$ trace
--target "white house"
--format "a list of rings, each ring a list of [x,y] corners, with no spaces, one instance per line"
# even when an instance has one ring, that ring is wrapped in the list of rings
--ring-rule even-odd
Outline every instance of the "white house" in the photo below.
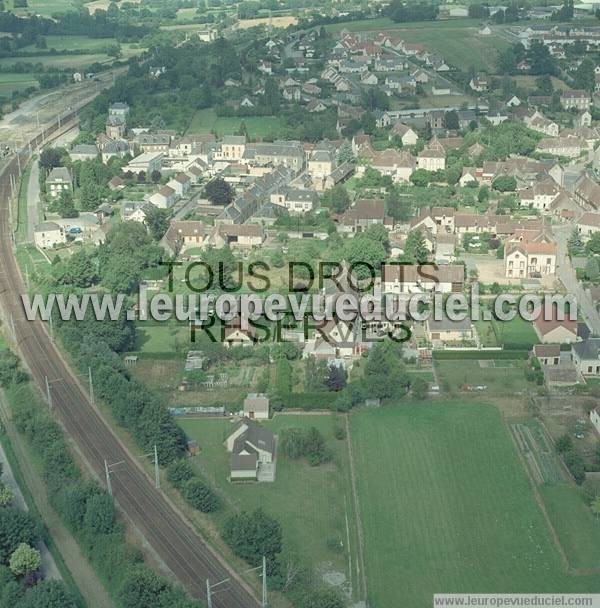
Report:
[[[61,226],[54,222],[47,221],[36,225],[34,231],[34,242],[37,247],[43,249],[50,249],[58,245],[64,244],[66,241],[66,236]]]

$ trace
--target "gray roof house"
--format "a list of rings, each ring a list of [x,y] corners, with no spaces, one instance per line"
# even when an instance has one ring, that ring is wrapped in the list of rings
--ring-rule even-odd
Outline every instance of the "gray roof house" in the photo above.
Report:
[[[276,440],[274,434],[246,416],[234,425],[225,442],[226,450],[231,454],[230,461],[230,481],[274,481],[275,475],[275,466]]]
[[[600,338],[590,338],[579,342],[575,342],[571,344],[571,352],[573,363],[577,371],[583,376],[600,376]]]

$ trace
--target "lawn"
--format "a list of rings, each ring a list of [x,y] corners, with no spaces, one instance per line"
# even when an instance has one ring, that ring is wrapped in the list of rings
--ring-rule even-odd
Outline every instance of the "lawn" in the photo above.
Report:
[[[590,508],[585,504],[580,489],[566,484],[545,485],[540,488],[540,493],[544,501],[551,522],[557,533],[561,544],[567,556],[570,566],[575,569],[600,568],[600,520],[593,515]]]
[[[472,66],[479,71],[485,69],[493,72],[498,51],[508,47],[509,43],[498,35],[494,33],[488,36],[478,36],[478,30],[481,24],[478,20],[463,19],[429,22],[407,23],[394,23],[388,17],[379,19],[342,23],[326,26],[329,31],[338,32],[344,29],[352,31],[388,31],[410,43],[422,43],[428,51],[438,52],[451,64],[462,69],[466,66]]]
[[[413,608],[430,608],[433,593],[588,592],[600,590],[600,576],[570,577],[564,572],[544,519],[534,499],[525,474],[498,410],[486,404],[443,403],[405,405],[358,413],[351,418],[365,550],[370,606],[395,606],[400,596],[404,605]]]
[[[262,139],[266,138],[273,139],[283,136],[284,128],[283,120],[279,117],[274,116],[266,117],[218,117],[213,109],[204,109],[195,113],[187,132],[188,134],[197,133],[209,133],[212,131],[216,132],[218,136],[231,135],[239,132],[242,121],[246,124],[248,134],[251,139]]]
[[[156,323],[152,322],[147,323],[141,322],[138,326],[138,348],[143,353],[170,353],[178,351],[182,346],[189,343],[190,337],[190,333],[186,324],[182,323],[176,325],[175,322],[169,323]],[[151,291],[150,298],[153,295]]]
[[[441,385],[447,386],[454,391],[459,390],[465,385],[475,386],[480,385],[486,385],[486,393],[506,395],[525,391],[533,385],[525,380],[523,360],[469,360],[441,360],[435,360],[435,365]]]
[[[347,442],[333,438],[334,425],[344,423],[342,416],[279,415],[263,424],[278,435],[285,428],[315,426],[321,431],[334,454],[333,463],[312,467],[304,461],[289,460],[278,453],[276,479],[275,483],[231,484],[227,479],[229,468],[229,458],[223,443],[231,423],[224,419],[183,419],[178,421],[188,436],[198,441],[201,452],[196,460],[198,465],[235,508],[248,510],[261,507],[278,518],[282,524],[284,537],[290,546],[295,548],[316,567],[326,567],[341,572],[348,578],[348,564],[352,562],[352,581],[355,575],[355,533],[350,486]],[[340,552],[330,548],[334,542],[344,544]],[[346,516],[349,522],[349,533],[346,527]],[[350,553],[348,553],[348,536],[350,540]]]
[[[51,16],[55,13],[62,12],[66,12],[69,10],[74,9],[76,3],[72,0],[28,0],[27,5],[28,5],[27,9],[18,9],[14,12],[18,14],[33,13],[47,17]],[[13,5],[11,1],[9,5]]]
[[[91,50],[103,49],[109,46],[117,44],[116,38],[92,38],[85,36],[49,35],[45,37],[48,49],[54,49],[58,51]],[[33,51],[35,48],[34,44],[23,48],[26,51]]]
[[[499,321],[495,320],[487,321],[481,320],[474,322],[479,336],[485,346],[503,346],[507,349],[514,350],[531,350],[534,344],[539,343],[539,339],[531,322],[525,320],[518,315],[510,321]]]
[[[6,97],[10,97],[14,91],[19,91],[31,87],[37,87],[39,84],[35,77],[30,73],[0,73],[0,96]]]

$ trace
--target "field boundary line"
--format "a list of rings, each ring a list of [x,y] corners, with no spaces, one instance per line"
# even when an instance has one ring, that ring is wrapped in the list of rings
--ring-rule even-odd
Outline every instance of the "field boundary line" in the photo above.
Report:
[[[364,557],[364,536],[362,526],[362,521],[358,496],[352,443],[352,439],[349,418],[349,414],[345,413],[345,419],[347,440],[350,469],[351,484],[355,513],[358,542],[357,551],[359,570],[359,578],[362,584],[365,600],[368,604],[367,580],[366,575]]]
[[[518,456],[518,458],[524,470],[535,500],[539,507],[545,520],[565,571],[568,574],[576,573],[576,570],[572,568],[568,560],[566,553],[563,548],[557,533],[550,519],[542,498],[537,488],[537,486],[525,461],[515,437],[512,429],[505,418],[503,418],[504,425],[510,437]]]

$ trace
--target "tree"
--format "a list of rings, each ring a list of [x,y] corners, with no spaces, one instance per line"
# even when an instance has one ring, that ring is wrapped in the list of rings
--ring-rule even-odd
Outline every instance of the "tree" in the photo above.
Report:
[[[327,588],[312,592],[307,596],[302,605],[302,608],[344,608],[345,603],[339,594],[335,589]]]
[[[591,93],[594,91],[596,82],[595,77],[595,64],[593,60],[588,57],[585,57],[577,68],[574,75],[574,83],[577,88],[586,90]]]
[[[113,500],[108,494],[95,494],[88,499],[86,505],[86,509],[84,517],[84,524],[85,528],[95,534],[107,534],[113,529],[115,520],[115,512]]]
[[[590,253],[595,254],[600,254],[600,232],[594,232],[589,239],[586,245],[585,249],[588,254]]]
[[[38,531],[37,526],[30,515],[13,507],[6,507],[0,510],[0,562],[6,562],[10,556],[21,543],[34,544],[38,538]]]
[[[427,170],[423,169],[415,169],[410,176],[410,180],[415,186],[424,187],[428,185],[431,178],[430,174]]]
[[[339,214],[343,213],[350,205],[350,199],[346,187],[342,184],[338,184],[329,190],[326,196],[330,207],[333,212]]]
[[[63,582],[51,580],[45,580],[38,583],[33,587],[27,589],[25,593],[15,608],[77,608],[78,604],[65,587]]]
[[[23,576],[36,571],[39,569],[41,562],[41,556],[39,551],[26,543],[20,543],[10,557],[9,564],[10,569],[15,576]]]
[[[569,434],[565,433],[558,438],[556,442],[556,449],[559,454],[563,454],[573,449],[573,440]]]
[[[377,270],[387,257],[386,250],[382,244],[363,235],[359,235],[354,238],[349,240],[344,247],[344,257],[350,266],[357,264],[353,269],[353,274],[360,280],[369,278],[372,270],[365,265],[369,265],[373,269]]]
[[[516,190],[517,184],[516,180],[513,176],[500,176],[494,179],[492,186],[493,189],[502,192],[513,192]]]
[[[10,505],[13,499],[13,494],[12,490],[3,483],[0,483],[0,507],[6,507]]]
[[[160,181],[162,176],[160,171],[159,171],[155,169],[155,170],[152,171],[150,176],[151,180],[154,184],[156,184]]]
[[[85,250],[82,249],[75,252],[69,259],[66,266],[66,271],[64,276],[62,282],[81,288],[87,288],[94,284],[98,278],[95,264]]]
[[[339,165],[346,162],[351,162],[355,160],[354,154],[352,150],[352,146],[349,141],[345,141],[338,150],[337,155],[337,161]]]
[[[428,382],[424,379],[420,377],[416,377],[414,381],[412,382],[411,387],[412,394],[415,399],[422,400],[426,398],[428,393]]]
[[[578,256],[582,254],[584,250],[584,245],[579,231],[577,227],[574,227],[572,232],[567,242],[568,251],[570,256]]]
[[[347,373],[344,367],[332,363],[328,367],[327,374],[325,379],[325,383],[329,391],[338,391],[342,390],[345,386],[347,381]]]
[[[146,216],[145,220],[145,224],[150,234],[155,241],[160,241],[165,234],[169,226],[169,212],[165,209],[160,209],[152,205],[148,205],[145,209]]]
[[[71,191],[63,190],[56,201],[54,206],[57,213],[59,214],[61,218],[74,218],[79,216],[79,213],[75,207]]]
[[[404,258],[408,261],[414,263],[422,264],[428,261],[429,252],[426,247],[423,235],[420,229],[410,231],[407,238],[404,249]]]
[[[204,195],[212,204],[219,205],[227,205],[232,202],[234,195],[233,189],[223,178],[217,177],[206,184],[204,191]]]
[[[61,148],[46,148],[40,153],[39,163],[40,169],[46,172],[50,171],[54,168],[60,166],[62,157],[65,151]]]
[[[202,512],[208,513],[218,510],[220,506],[220,502],[219,498],[208,484],[198,478],[193,478],[186,481],[181,488],[182,493],[188,502],[195,508]]]
[[[276,572],[277,566],[277,557],[282,549],[282,531],[280,523],[274,518],[268,515],[260,508],[251,513],[245,511],[230,517],[225,521],[222,532],[222,536],[225,541],[239,557],[246,560],[252,566],[260,566],[264,555],[267,560],[268,571],[272,573]]]
[[[458,113],[454,110],[444,112],[443,123],[444,129],[455,130],[459,130],[459,120]]]
[[[600,266],[596,257],[588,257],[585,266],[584,271],[587,279],[593,282],[597,281],[600,277]]]
[[[402,198],[394,187],[386,194],[385,201],[386,211],[388,215],[398,222],[406,222],[412,216],[412,210],[409,197]]]
[[[533,41],[530,47],[528,55],[531,66],[530,72],[534,75],[556,75],[557,71],[556,62],[550,53],[548,47],[541,42],[537,41]]]

